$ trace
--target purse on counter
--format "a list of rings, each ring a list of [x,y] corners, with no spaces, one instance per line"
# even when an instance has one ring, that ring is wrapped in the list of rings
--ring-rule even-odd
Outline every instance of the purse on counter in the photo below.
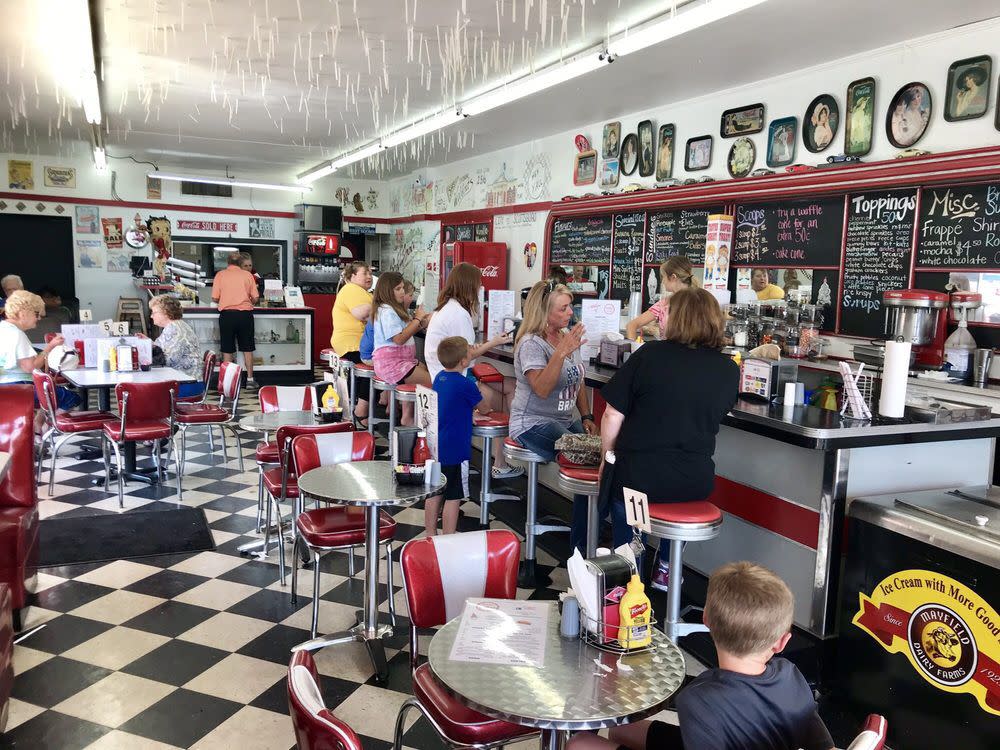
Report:
[[[601,439],[599,435],[592,435],[569,433],[562,436],[555,441],[554,447],[571,461],[582,465],[595,466],[600,463],[601,447]]]

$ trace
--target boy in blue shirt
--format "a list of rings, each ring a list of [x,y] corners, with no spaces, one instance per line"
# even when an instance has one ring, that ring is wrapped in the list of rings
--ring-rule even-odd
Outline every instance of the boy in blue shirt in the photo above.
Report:
[[[428,537],[437,534],[437,521],[443,501],[442,533],[447,534],[456,532],[461,503],[465,498],[462,464],[471,458],[473,411],[483,399],[476,385],[463,374],[469,363],[468,342],[462,336],[444,338],[438,346],[437,355],[444,369],[435,377],[432,387],[438,395],[438,456],[447,484],[443,494],[427,499],[425,503],[425,530]]]

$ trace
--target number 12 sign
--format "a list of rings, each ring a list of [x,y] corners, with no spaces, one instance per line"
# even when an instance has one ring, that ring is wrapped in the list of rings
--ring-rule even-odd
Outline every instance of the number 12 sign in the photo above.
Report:
[[[428,447],[434,460],[438,460],[438,406],[437,393],[428,387],[418,385],[416,389],[416,424],[419,430],[425,431]]]
[[[623,491],[626,514],[626,519],[628,524],[648,533],[651,532],[650,519],[648,505],[648,498],[646,493],[636,491],[630,488],[624,487]]]

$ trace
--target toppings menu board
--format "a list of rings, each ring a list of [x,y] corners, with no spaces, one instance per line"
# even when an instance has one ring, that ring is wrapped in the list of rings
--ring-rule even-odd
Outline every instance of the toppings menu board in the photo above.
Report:
[[[614,214],[613,219],[614,233],[611,272],[611,287],[612,295],[624,300],[628,299],[629,292],[641,290],[642,267],[646,222],[646,213],[641,211],[632,213]]]
[[[611,260],[612,230],[612,217],[608,215],[588,217],[557,219],[553,221],[549,261],[553,264],[567,263],[572,264],[608,264]]]
[[[926,188],[922,192],[917,239],[916,267],[936,270],[981,268],[988,269],[1000,268],[1000,183],[979,185]]]
[[[682,209],[649,214],[647,221],[647,232],[644,262],[651,265],[661,263],[674,254],[688,257],[692,264],[696,266],[703,265],[706,241],[707,221],[709,214],[722,213],[722,207],[706,209]]]
[[[882,309],[882,293],[887,290],[908,288],[912,252],[913,227],[916,213],[917,191],[912,190],[875,192],[852,195],[848,197],[848,221],[844,252],[844,269],[840,313],[840,333],[878,338],[883,335],[884,317]]]
[[[732,266],[761,266],[815,268],[839,266],[843,226],[843,196],[805,201],[788,201],[776,203],[736,206]]]

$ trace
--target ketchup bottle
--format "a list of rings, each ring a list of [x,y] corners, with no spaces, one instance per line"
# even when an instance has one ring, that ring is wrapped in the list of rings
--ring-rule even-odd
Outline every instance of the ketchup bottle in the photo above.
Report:
[[[132,370],[136,372],[139,371],[139,355],[137,346],[131,347]]]
[[[74,342],[74,347],[79,357],[80,367],[86,367],[85,354],[85,346],[83,340],[78,340]]]
[[[431,455],[426,438],[426,433],[423,431],[419,431],[413,447],[412,460],[413,464],[418,465],[423,465],[427,460],[431,459]]]

